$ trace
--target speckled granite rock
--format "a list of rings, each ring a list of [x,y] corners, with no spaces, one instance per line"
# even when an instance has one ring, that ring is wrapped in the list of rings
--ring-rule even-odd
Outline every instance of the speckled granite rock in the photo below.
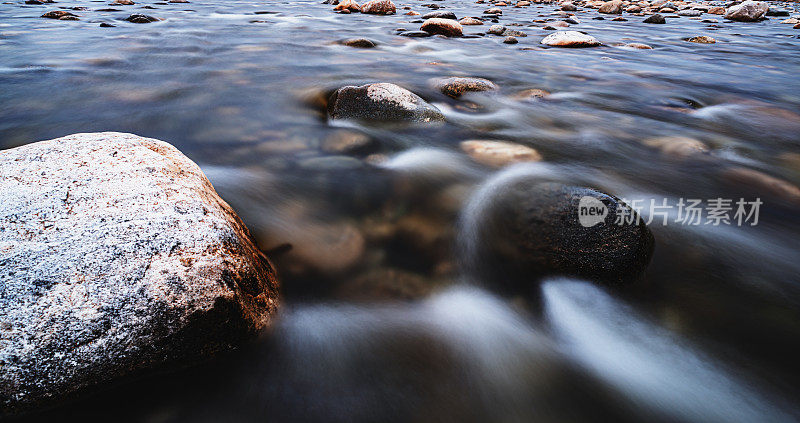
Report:
[[[269,325],[278,304],[277,284],[272,267],[251,241],[246,227],[215,191],[198,166],[168,143],[128,134],[96,133],[74,135],[0,151],[0,414],[13,414],[35,408],[43,408],[123,377],[188,365],[235,346]]]
[[[360,86],[346,86],[339,89],[330,97],[328,104],[328,111],[331,119],[354,119],[370,121],[399,122],[404,121],[424,122],[441,121],[445,119],[440,111],[415,94],[399,86],[389,83],[377,83]]]

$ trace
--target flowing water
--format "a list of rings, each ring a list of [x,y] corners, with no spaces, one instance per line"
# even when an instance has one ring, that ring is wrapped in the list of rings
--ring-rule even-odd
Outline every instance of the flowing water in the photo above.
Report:
[[[130,132],[170,142],[202,167],[222,197],[242,216],[262,249],[270,253],[281,275],[286,305],[276,326],[251,348],[190,370],[132,382],[33,418],[138,421],[572,421],[792,421],[800,418],[796,398],[800,397],[800,193],[800,32],[774,18],[753,24],[671,17],[666,25],[644,25],[642,17],[625,15],[629,21],[594,20],[595,10],[578,11],[575,29],[588,32],[606,45],[589,49],[542,48],[543,21],[558,19],[555,3],[505,9],[498,22],[528,35],[514,45],[502,44],[503,37],[415,38],[397,36],[398,29],[418,30],[417,16],[341,15],[316,1],[194,1],[186,4],[142,1],[128,7],[93,1],[73,1],[37,6],[18,1],[0,3],[0,149],[84,131]],[[484,281],[469,269],[482,265],[474,234],[485,209],[504,185],[522,178],[591,186],[630,200],[677,203],[680,198],[762,199],[758,225],[691,225],[651,223],[657,247],[643,278],[626,288],[610,289],[574,279],[531,280],[528,292],[493,293],[502,280]],[[392,126],[328,122],[325,99],[337,87],[387,81],[410,89],[441,109],[448,119],[442,125]],[[476,163],[458,147],[466,139],[502,139],[537,148],[544,161],[496,169]],[[492,79],[500,90],[453,100],[430,87],[432,77],[471,76]],[[702,154],[671,154],[649,139],[666,136],[691,137],[709,148]],[[461,16],[479,16],[489,6],[468,1],[443,0],[435,5]],[[38,16],[59,6],[78,7],[79,22],[44,19]],[[376,48],[359,50],[336,42],[362,36],[379,43]],[[141,12],[164,20],[134,25],[120,19]],[[552,94],[540,99],[519,99],[520,91],[539,88]],[[694,44],[683,40],[694,35],[713,35],[717,44]],[[423,1],[395,2],[427,14]],[[770,3],[797,15],[797,3]],[[622,48],[629,42],[647,43],[653,50]],[[467,35],[485,31],[487,26],[465,27]]]

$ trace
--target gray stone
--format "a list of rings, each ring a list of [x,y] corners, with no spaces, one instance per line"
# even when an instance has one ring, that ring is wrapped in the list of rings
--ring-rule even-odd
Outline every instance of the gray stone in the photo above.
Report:
[[[364,85],[359,87],[351,86],[342,87],[331,96],[328,103],[328,111],[331,119],[355,119],[369,121],[399,122],[404,121],[424,122],[443,121],[444,117],[440,111],[415,94],[399,86],[389,83],[375,83]]]
[[[278,285],[271,266],[251,241],[249,232],[231,208],[219,197],[198,166],[168,143],[129,134],[96,133],[74,135],[0,151],[0,358],[0,415],[47,407],[121,378],[189,365],[236,346],[268,326],[278,306]]]
[[[768,4],[765,2],[749,0],[737,5],[728,8],[724,16],[727,19],[745,22],[751,22],[760,20],[768,12],[769,8]]]

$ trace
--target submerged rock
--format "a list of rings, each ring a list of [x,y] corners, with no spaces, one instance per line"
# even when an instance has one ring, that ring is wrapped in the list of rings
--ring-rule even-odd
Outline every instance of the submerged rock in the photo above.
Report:
[[[371,48],[376,47],[377,44],[373,41],[365,38],[352,38],[350,39],[346,39],[341,41],[340,43],[346,46],[360,48]]]
[[[712,44],[716,42],[717,41],[713,38],[708,36],[696,36],[688,38],[687,37],[686,41],[694,43],[708,44]]]
[[[448,11],[434,11],[426,14],[421,17],[424,19],[438,18],[445,19],[450,19],[455,20],[457,19],[456,15],[452,12]]]
[[[140,14],[133,14],[126,18],[125,19],[126,21],[139,24],[148,23],[159,21],[159,19],[151,16]]]
[[[61,10],[47,12],[40,17],[45,18],[61,20],[78,20],[78,17],[73,13]]]
[[[748,0],[740,4],[728,8],[724,16],[727,19],[745,22],[751,22],[761,20],[767,12],[769,8],[768,4],[765,2]]]
[[[610,284],[628,283],[637,279],[649,263],[654,247],[654,239],[650,231],[634,210],[617,198],[594,189],[518,179],[496,189],[490,198],[483,199],[486,203],[475,223],[474,261],[479,261],[477,271],[492,280],[523,284],[523,289],[533,280],[552,275],[575,276]],[[631,215],[631,222],[615,223],[616,218]],[[579,217],[581,208],[585,214]]]
[[[364,85],[359,87],[351,86],[342,87],[333,94],[329,100],[328,107],[329,116],[333,119],[355,119],[371,121],[384,121],[388,122],[409,121],[423,122],[440,121],[445,119],[440,111],[415,94],[399,86],[389,83],[375,83]]]
[[[432,18],[425,21],[420,28],[423,31],[433,34],[438,34],[450,37],[458,37],[463,35],[463,27],[457,21],[450,19]]]
[[[601,45],[601,43],[595,38],[587,34],[576,31],[559,31],[545,37],[541,42],[541,44],[559,47],[592,47]]]
[[[453,98],[457,98],[467,92],[474,92],[493,91],[498,89],[498,86],[488,79],[471,77],[452,77],[448,78],[437,79],[432,82],[432,84],[436,89],[444,94]]]
[[[678,136],[663,136],[659,137],[648,138],[642,141],[643,144],[659,150],[663,154],[675,157],[687,157],[709,152],[708,146],[703,142],[693,138]]]
[[[361,12],[368,14],[375,14],[388,15],[396,13],[396,8],[394,4],[391,0],[371,0],[361,6]]]
[[[460,143],[461,149],[478,162],[489,166],[500,167],[515,163],[541,161],[542,157],[537,150],[530,147],[505,141],[481,140],[468,140]]]
[[[18,412],[51,405],[120,378],[189,365],[236,346],[268,326],[278,304],[277,283],[271,265],[251,241],[249,232],[231,208],[219,197],[198,166],[168,143],[128,134],[98,133],[79,134],[0,151],[0,299],[2,338],[0,345],[0,414]]]

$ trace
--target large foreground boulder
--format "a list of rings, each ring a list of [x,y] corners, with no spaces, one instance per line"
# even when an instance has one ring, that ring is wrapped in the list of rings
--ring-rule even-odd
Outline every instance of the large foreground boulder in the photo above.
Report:
[[[331,119],[352,119],[370,121],[397,122],[420,122],[443,121],[444,117],[440,111],[415,94],[403,88],[391,83],[375,83],[361,86],[346,86],[339,89],[330,97],[328,104],[328,111]]]
[[[483,210],[472,217],[473,261],[479,267],[476,271],[490,281],[500,281],[516,289],[518,284],[524,285],[547,276],[575,276],[611,285],[625,284],[636,280],[649,263],[654,247],[654,239],[650,231],[633,209],[619,199],[591,188],[570,186],[554,183],[532,181],[524,177],[501,187],[493,187],[488,198],[481,198]]]
[[[188,365],[235,347],[269,325],[278,305],[277,282],[269,262],[254,245],[244,224],[217,194],[199,167],[168,143],[118,132],[74,135],[0,151],[0,415],[46,407],[120,378]]]

